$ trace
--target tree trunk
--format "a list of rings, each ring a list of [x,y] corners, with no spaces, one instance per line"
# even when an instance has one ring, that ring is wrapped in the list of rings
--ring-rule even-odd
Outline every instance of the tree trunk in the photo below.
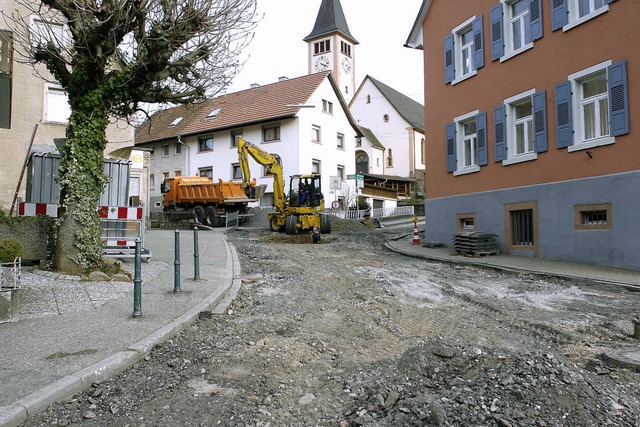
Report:
[[[103,153],[106,146],[106,128],[108,124],[108,112],[98,93],[93,91],[74,98],[74,92],[69,90],[69,101],[72,107],[72,112],[66,132],[67,139],[62,153],[58,181],[61,186],[61,214],[59,222],[54,262],[57,270],[70,273],[76,273],[101,268],[103,261],[103,246],[101,240],[101,229],[97,211],[99,200],[107,179],[103,170]]]

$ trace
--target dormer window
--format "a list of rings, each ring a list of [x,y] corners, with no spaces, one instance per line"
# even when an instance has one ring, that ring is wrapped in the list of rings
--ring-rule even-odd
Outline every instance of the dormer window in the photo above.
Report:
[[[217,108],[213,110],[208,114],[207,118],[211,118],[216,117],[218,116],[222,109],[221,108]]]
[[[173,122],[170,123],[172,124],[168,125],[172,127],[175,126],[182,121],[183,118],[181,117],[176,118]]]

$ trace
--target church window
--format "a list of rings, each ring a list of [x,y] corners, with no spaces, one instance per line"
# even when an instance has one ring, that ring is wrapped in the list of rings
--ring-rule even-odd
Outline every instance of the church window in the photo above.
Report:
[[[329,52],[331,51],[330,44],[330,40],[328,39],[326,40],[325,40],[314,43],[314,54],[317,55],[323,53]]]
[[[341,41],[341,53],[349,57],[351,57],[351,45],[343,41]]]

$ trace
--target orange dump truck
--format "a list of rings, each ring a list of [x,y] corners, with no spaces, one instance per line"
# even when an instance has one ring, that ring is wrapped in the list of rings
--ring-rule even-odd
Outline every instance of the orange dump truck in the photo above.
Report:
[[[163,203],[163,211],[168,212],[182,212],[193,210],[196,220],[200,223],[212,227],[224,226],[227,213],[236,212],[242,215],[247,213],[249,203],[255,201],[255,179],[249,189],[247,195],[242,188],[240,182],[231,182],[219,180],[216,184],[208,177],[194,176],[177,176],[168,178],[162,183]]]

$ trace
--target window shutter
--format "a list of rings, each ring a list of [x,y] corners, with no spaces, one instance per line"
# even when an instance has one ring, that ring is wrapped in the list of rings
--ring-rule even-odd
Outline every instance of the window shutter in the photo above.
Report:
[[[444,48],[445,70],[445,83],[449,83],[453,81],[455,77],[454,54],[454,38],[453,33],[444,38]]]
[[[490,12],[491,36],[491,55],[492,61],[498,60],[504,55],[503,32],[503,16],[502,3],[500,3],[493,7]]]
[[[546,91],[542,90],[533,94],[532,99],[533,120],[534,142],[534,149],[536,153],[546,152],[548,150],[547,137],[547,125],[546,102]]]
[[[568,23],[568,15],[567,0],[552,0],[552,31],[555,31],[561,28]]]
[[[447,154],[446,158],[447,164],[447,172],[451,172],[455,171],[457,166],[456,155],[456,123],[451,123],[446,126],[446,148]]]
[[[605,0],[604,3],[606,4],[610,4],[616,0]]]
[[[486,127],[486,112],[480,112],[476,117],[476,126],[477,148],[477,162],[479,166],[487,165],[487,158]]]
[[[9,129],[11,128],[11,79],[7,77],[0,75],[0,128],[4,128]]]
[[[475,19],[473,23],[474,47],[474,63],[475,69],[483,68],[484,64],[484,54],[483,31],[483,20],[482,15]]]
[[[608,79],[609,105],[611,136],[618,136],[628,134],[630,130],[627,77],[627,62],[624,60],[608,66]]]
[[[530,0],[529,9],[529,14],[531,26],[531,42],[539,39],[543,37],[543,32],[542,11],[541,0]]]
[[[497,163],[507,159],[507,147],[505,123],[506,119],[506,107],[502,105],[495,108],[493,113],[494,117],[494,159]]]
[[[567,81],[557,85],[555,89],[555,100],[556,138],[556,144],[557,148],[565,148],[573,145],[573,129],[572,118],[571,95],[571,83]]]

